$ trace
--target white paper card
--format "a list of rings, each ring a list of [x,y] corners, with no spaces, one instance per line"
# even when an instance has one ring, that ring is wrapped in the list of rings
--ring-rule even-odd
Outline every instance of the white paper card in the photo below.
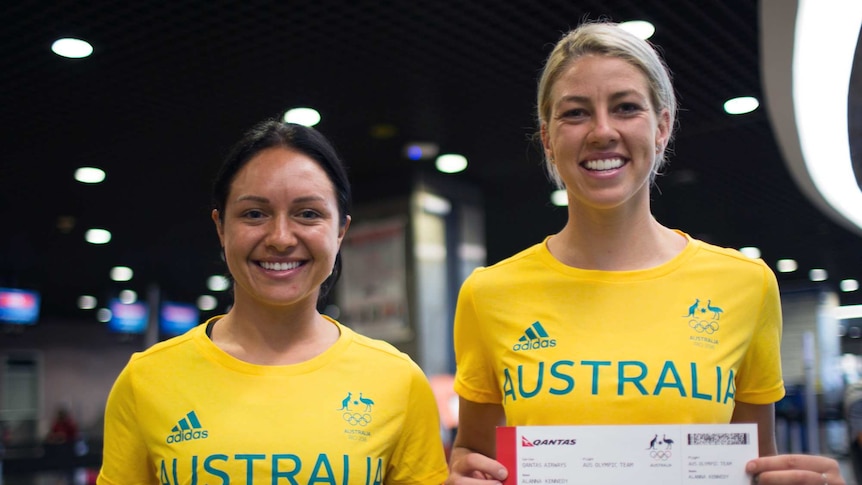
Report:
[[[640,485],[750,485],[751,477],[745,473],[745,464],[758,456],[758,438],[756,424],[703,425],[699,424],[674,425],[555,426],[497,427],[497,459],[507,467],[510,473],[505,485],[564,484],[616,485],[636,483]]]

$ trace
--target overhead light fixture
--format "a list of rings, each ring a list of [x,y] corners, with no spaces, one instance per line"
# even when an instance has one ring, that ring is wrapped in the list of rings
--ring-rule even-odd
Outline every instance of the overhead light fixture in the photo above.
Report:
[[[133,271],[131,268],[123,266],[114,266],[110,271],[110,277],[112,281],[120,282],[124,282],[129,281],[133,278]]]
[[[779,259],[776,264],[777,270],[781,273],[790,273],[796,271],[798,268],[798,264],[795,260],[791,259]]]
[[[842,292],[851,292],[859,290],[859,284],[858,280],[852,279],[844,279],[839,283],[839,287]]]
[[[824,269],[818,268],[809,270],[809,280],[813,282],[817,282],[824,281],[828,279],[828,272]]]
[[[655,32],[655,28],[653,24],[647,21],[639,20],[620,22],[619,26],[623,29],[644,40],[649,39]]]
[[[93,228],[86,231],[85,234],[85,240],[92,244],[104,244],[108,243],[111,239],[111,233],[104,229]]]
[[[208,278],[207,283],[207,288],[211,291],[219,292],[227,290],[229,288],[230,284],[229,280],[225,276],[219,275],[213,275]]]
[[[105,180],[106,175],[104,171],[98,168],[92,167],[81,167],[76,170],[74,176],[75,180],[82,183],[93,184],[100,183]]]
[[[126,304],[130,304],[135,303],[138,299],[137,293],[132,290],[127,289],[121,291],[118,296],[121,303]]]
[[[97,320],[102,323],[106,323],[110,321],[112,317],[112,312],[107,308],[101,308],[97,311],[96,316]]]
[[[755,110],[759,107],[759,102],[756,98],[748,96],[743,97],[738,97],[727,100],[724,104],[724,109],[726,113],[736,115],[749,113]]]
[[[78,303],[78,308],[84,310],[94,309],[97,305],[97,300],[94,296],[90,295],[80,295],[77,301]]]
[[[51,49],[57,55],[68,58],[84,58],[90,56],[93,52],[93,46],[84,40],[73,38],[62,38],[57,40],[52,44]]]
[[[739,248],[739,251],[746,256],[752,259],[757,259],[761,257],[761,252],[759,248],[751,246],[747,247],[743,247]]]
[[[862,193],[856,181],[851,162],[848,135],[848,97],[850,77],[862,20],[862,2],[841,2],[842,7],[839,16],[832,10],[823,8],[822,1],[799,0],[793,62],[793,96],[801,147],[807,168],[813,182],[827,202],[862,229]]]
[[[835,15],[835,9],[825,8],[823,0],[760,0],[762,75],[772,125],[791,173],[802,190],[827,216],[862,235],[862,194],[852,167],[848,134],[848,98],[850,77],[862,20],[862,1],[827,2],[831,5],[840,5],[840,14]]]
[[[321,120],[321,116],[319,112],[313,108],[304,107],[294,108],[284,113],[283,119],[285,122],[298,124],[310,127],[317,125]]]
[[[568,197],[566,189],[559,189],[552,192],[550,198],[552,204],[559,207],[564,207],[568,206]]]
[[[465,170],[468,164],[467,160],[464,156],[456,154],[445,154],[439,156],[436,161],[436,166],[437,170],[443,173],[457,173]]]
[[[210,295],[202,295],[197,298],[196,304],[199,310],[204,311],[210,311],[216,308],[217,304],[217,299]]]

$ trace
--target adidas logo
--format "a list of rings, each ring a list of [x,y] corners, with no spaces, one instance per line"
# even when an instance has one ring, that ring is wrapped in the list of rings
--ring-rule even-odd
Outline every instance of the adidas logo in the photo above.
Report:
[[[194,411],[191,411],[171,429],[171,433],[166,440],[168,444],[199,439],[203,439],[208,437],[208,431],[203,429],[199,420]]]
[[[543,348],[554,347],[556,344],[556,339],[549,338],[549,336],[539,321],[536,321],[524,331],[524,335],[519,338],[518,343],[514,344],[512,349],[515,351],[525,351]]]

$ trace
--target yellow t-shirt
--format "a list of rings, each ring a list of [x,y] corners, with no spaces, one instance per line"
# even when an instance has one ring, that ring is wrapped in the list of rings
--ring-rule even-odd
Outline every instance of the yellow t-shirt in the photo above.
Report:
[[[471,402],[503,404],[508,425],[699,423],[728,423],[736,401],[757,404],[774,403],[784,395],[780,364],[781,310],[776,277],[764,262],[748,258],[737,251],[711,245],[688,237],[687,247],[671,261],[651,269],[631,271],[601,271],[572,268],[553,258],[544,242],[489,267],[476,269],[467,279],[460,290],[455,319],[456,391]]]
[[[334,321],[341,333],[336,343],[320,355],[298,365],[262,366],[239,361],[215,346],[205,333],[206,322],[183,335],[160,343],[143,352],[134,354],[119,376],[109,396],[106,410],[103,466],[98,481],[99,485],[179,484],[308,484],[312,483],[351,484],[440,484],[447,476],[436,403],[425,375],[409,357],[386,343],[364,337]]]

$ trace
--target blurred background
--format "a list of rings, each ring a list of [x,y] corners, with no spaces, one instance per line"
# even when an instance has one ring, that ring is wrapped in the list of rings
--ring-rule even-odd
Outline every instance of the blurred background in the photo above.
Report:
[[[663,224],[764,260],[777,273],[785,308],[784,365],[789,394],[779,408],[781,449],[847,454],[844,390],[858,379],[862,311],[862,194],[862,55],[856,55],[861,15],[856,1],[734,0],[704,2],[673,0],[337,1],[7,2],[0,7],[4,41],[0,45],[0,97],[2,132],[0,179],[0,412],[6,482],[33,483],[39,470],[78,468],[74,481],[87,482],[100,461],[101,416],[109,387],[131,354],[226,310],[231,298],[210,213],[210,182],[229,147],[253,124],[265,118],[317,113],[311,123],[334,143],[348,165],[354,192],[354,221],[344,247],[345,273],[325,311],[361,332],[387,340],[412,355],[451,402],[451,318],[459,284],[474,267],[495,263],[561,229],[566,215],[544,173],[536,132],[535,87],[544,60],[559,37],[582,20],[646,21],[672,72],[682,112],[668,167],[653,189],[654,214]],[[78,428],[73,462],[61,462],[46,453],[45,441],[58,410],[66,409]],[[805,45],[794,35],[829,16],[828,34],[809,34]],[[457,426],[457,417],[441,404],[447,428]]]

